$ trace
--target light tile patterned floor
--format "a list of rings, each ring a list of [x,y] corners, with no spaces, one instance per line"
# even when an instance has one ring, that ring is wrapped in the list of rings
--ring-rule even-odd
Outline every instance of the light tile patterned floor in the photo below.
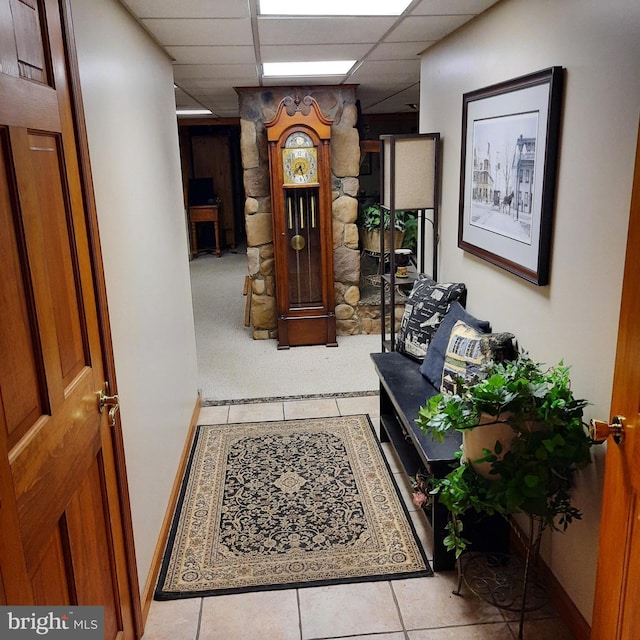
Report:
[[[152,603],[143,640],[322,640],[348,638],[352,640],[515,640],[519,626],[511,613],[507,615],[464,590],[462,597],[451,594],[457,580],[455,572],[440,572],[433,577],[269,591]],[[369,413],[376,430],[378,426],[378,396],[364,396],[347,398],[298,400],[273,403],[204,407],[200,413],[199,424],[208,424],[274,420]],[[548,607],[529,616],[525,628],[525,640],[572,640],[573,636]],[[411,502],[408,483],[389,447],[385,444],[384,449],[427,555],[431,557],[429,524],[424,516]]]

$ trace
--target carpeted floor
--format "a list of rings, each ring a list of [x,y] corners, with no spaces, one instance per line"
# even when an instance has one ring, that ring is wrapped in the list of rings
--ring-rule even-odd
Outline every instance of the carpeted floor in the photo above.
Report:
[[[246,251],[242,247],[232,251],[225,251],[220,258],[213,255],[202,255],[190,263],[200,391],[204,405],[228,401],[322,395],[344,392],[378,391],[378,380],[368,354],[381,351],[381,335],[338,336],[338,348],[329,348],[323,345],[294,347],[288,350],[277,350],[277,340],[253,340],[251,329],[244,326],[244,316],[246,297],[242,295],[245,276],[248,272]]]
[[[204,426],[198,428],[174,519],[155,597],[161,600],[250,591],[428,575],[432,574],[367,415]]]

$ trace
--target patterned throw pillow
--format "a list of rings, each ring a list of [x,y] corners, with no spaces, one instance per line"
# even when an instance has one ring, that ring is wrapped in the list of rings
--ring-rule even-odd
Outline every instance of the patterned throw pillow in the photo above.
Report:
[[[420,369],[421,374],[437,389],[441,388],[444,362],[451,332],[456,322],[461,321],[483,333],[489,333],[491,329],[489,322],[475,318],[462,307],[458,301],[452,301],[449,310],[431,340],[425,357]]]
[[[464,306],[467,292],[465,284],[461,283],[438,283],[425,276],[415,282],[406,304],[404,312],[396,339],[396,350],[421,363],[425,355],[429,344],[443,318],[447,312],[452,301],[457,300]]]
[[[445,357],[443,369],[441,392],[451,394],[456,393],[456,384],[458,377],[468,380],[478,375],[483,364],[492,360],[498,362],[511,359],[515,357],[514,335],[510,333],[482,333],[461,321],[457,321],[452,329]]]

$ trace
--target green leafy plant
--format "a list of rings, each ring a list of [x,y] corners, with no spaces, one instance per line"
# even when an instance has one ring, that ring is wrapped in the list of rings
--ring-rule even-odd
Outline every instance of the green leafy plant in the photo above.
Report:
[[[415,256],[417,249],[417,236],[418,224],[416,212],[406,212],[403,242],[401,247],[410,249]]]
[[[380,230],[381,218],[384,218],[384,229],[387,230],[390,228],[390,211],[379,204],[372,204],[360,210],[358,217],[358,225],[365,230]],[[399,231],[404,231],[407,218],[407,212],[400,210],[396,210],[394,217],[394,228]]]
[[[525,513],[539,520],[542,526],[564,531],[572,521],[581,518],[581,511],[572,505],[570,493],[575,472],[591,462],[590,449],[592,442],[586,432],[582,416],[588,401],[573,397],[568,368],[562,364],[546,369],[523,352],[515,361],[485,365],[478,379],[468,381],[458,380],[458,393],[454,395],[440,395],[430,398],[420,410],[417,421],[422,430],[435,439],[441,440],[451,430],[462,431],[491,424],[504,423],[510,426],[514,436],[508,452],[500,440],[483,449],[483,456],[477,460],[463,461],[444,478],[432,480],[432,492],[452,515],[445,544],[459,555],[468,544],[463,535],[463,523],[460,516],[470,510],[487,515]],[[471,463],[490,463],[489,478],[476,472]]]

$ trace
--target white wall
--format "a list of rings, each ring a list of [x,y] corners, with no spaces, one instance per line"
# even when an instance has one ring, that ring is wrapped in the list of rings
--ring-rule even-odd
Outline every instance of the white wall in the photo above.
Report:
[[[618,319],[640,101],[640,4],[635,0],[503,0],[469,25],[422,54],[420,132],[440,131],[443,139],[443,179],[440,281],[464,281],[469,288],[468,309],[478,317],[490,319],[495,330],[509,330],[517,335],[520,345],[535,358],[552,365],[563,359],[571,366],[575,394],[591,401],[587,417],[609,418]],[[556,65],[565,67],[565,87],[559,155],[559,167],[549,287],[537,287],[457,248],[462,102],[463,93]],[[555,574],[587,620],[591,620],[597,555],[602,476],[605,448],[594,449],[595,464],[580,474],[574,500],[584,513],[583,521],[573,523],[565,534],[553,534],[543,551]]]
[[[71,0],[103,256],[130,489],[136,552],[141,588],[145,583],[197,396],[197,372],[194,329],[181,179],[172,67],[170,60],[115,0]]]

